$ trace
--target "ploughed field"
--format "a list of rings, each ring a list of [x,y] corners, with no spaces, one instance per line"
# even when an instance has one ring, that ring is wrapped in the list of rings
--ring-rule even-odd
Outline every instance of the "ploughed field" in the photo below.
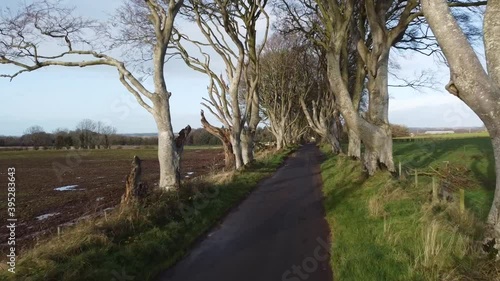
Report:
[[[18,220],[16,230],[17,248],[22,249],[31,246],[40,237],[57,232],[58,225],[63,232],[65,227],[77,221],[104,214],[104,210],[110,210],[118,205],[125,189],[125,182],[130,169],[133,156],[137,155],[142,161],[142,180],[150,187],[157,187],[159,176],[159,166],[156,149],[131,149],[91,150],[0,151],[0,181],[2,193],[0,197],[0,221],[7,222],[7,187],[8,177],[7,172],[9,167],[15,167],[16,197],[15,215]],[[219,147],[186,147],[184,151],[181,166],[182,175],[186,179],[204,175],[224,167],[224,153]],[[0,237],[7,237],[8,229],[3,226],[0,230]],[[2,250],[6,245],[6,239],[2,239],[0,246]]]

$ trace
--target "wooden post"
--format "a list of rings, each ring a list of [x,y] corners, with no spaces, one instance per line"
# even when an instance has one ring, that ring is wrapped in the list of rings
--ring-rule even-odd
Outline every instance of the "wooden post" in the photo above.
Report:
[[[438,194],[438,185],[436,183],[436,178],[434,177],[432,177],[432,201],[433,203],[437,203],[439,201]]]
[[[418,171],[419,170],[415,169],[415,187],[418,187]]]
[[[465,192],[463,188],[461,188],[460,191],[460,212],[463,213],[464,213],[465,209]]]
[[[402,176],[402,165],[400,161],[399,163],[399,177],[401,180]]]
[[[61,235],[61,230],[60,226],[57,226],[57,236],[60,237]]]

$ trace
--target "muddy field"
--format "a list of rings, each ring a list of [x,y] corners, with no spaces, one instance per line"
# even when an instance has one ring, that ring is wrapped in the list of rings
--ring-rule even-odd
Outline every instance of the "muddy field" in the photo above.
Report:
[[[103,210],[113,208],[120,202],[120,198],[124,192],[125,180],[130,168],[131,160],[135,154],[142,159],[143,182],[156,187],[159,176],[159,166],[155,149],[111,149],[113,150],[67,151],[0,151],[0,183],[2,187],[0,197],[0,220],[5,223],[7,219],[7,169],[14,166],[16,170],[16,216],[18,220],[18,226],[16,230],[16,237],[18,241],[18,248],[28,247],[32,245],[37,236],[46,236],[57,231],[57,227],[71,224],[80,219],[98,214],[102,214]],[[186,147],[181,164],[183,176],[187,179],[209,173],[222,168],[224,157],[222,150],[217,148]],[[4,227],[0,227],[0,236],[6,238],[9,230]],[[2,239],[0,245],[5,246],[6,239]]]

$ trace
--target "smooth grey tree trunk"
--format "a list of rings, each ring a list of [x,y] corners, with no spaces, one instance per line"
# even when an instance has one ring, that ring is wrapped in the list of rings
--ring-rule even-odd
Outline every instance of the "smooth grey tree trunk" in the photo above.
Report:
[[[252,105],[252,109],[250,113],[250,119],[249,117],[248,127],[244,129],[242,135],[244,135],[244,139],[245,143],[242,145],[243,149],[243,156],[244,164],[246,165],[253,161],[254,161],[254,156],[255,136],[257,129],[257,127],[260,122],[260,110],[259,95],[258,82],[255,89],[249,89],[253,91],[253,95],[251,103]]]
[[[283,148],[284,140],[284,135],[282,130],[272,130],[274,137],[275,135],[276,143],[276,148],[277,150],[281,150]]]
[[[242,155],[243,165],[246,165],[252,161],[253,157],[253,140],[251,136],[247,130],[244,130],[241,135],[241,143]]]
[[[382,164],[388,171],[394,172],[395,170],[393,159],[392,138],[391,134],[390,125],[385,124],[381,126],[375,126],[367,133],[371,137],[366,137],[363,142],[364,144],[365,150],[363,154],[364,165],[369,174],[372,175],[379,169],[382,168]]]
[[[389,93],[388,92],[388,73],[390,46],[383,46],[383,42],[379,43],[377,48],[380,49],[380,54],[375,61],[370,62],[374,65],[375,74],[368,70],[368,83],[367,87],[369,92],[369,105],[367,117],[367,121],[374,127],[371,131],[374,131],[372,138],[366,138],[365,144],[364,161],[365,167],[371,175],[383,164],[389,171],[394,171],[392,144],[392,133],[388,118]]]
[[[164,125],[157,121],[158,135],[158,156],[160,171],[160,176],[159,187],[164,190],[175,188],[179,186],[179,182],[177,181],[176,172],[178,169],[180,161],[180,155],[176,152],[174,144],[174,136],[171,130],[166,129]]]
[[[165,59],[167,47],[162,42],[158,42],[154,49],[154,67],[155,71],[153,77],[155,90],[156,94],[152,100],[154,105],[152,113],[156,122],[158,133],[158,155],[160,170],[159,188],[163,190],[168,190],[180,187],[180,178],[178,174],[180,169],[180,151],[176,150],[175,139],[171,122],[170,105],[169,101],[171,94],[167,89],[164,75]]]
[[[361,141],[359,135],[354,130],[348,129],[348,156],[356,159],[360,159],[361,157]]]
[[[422,7],[431,28],[449,64],[451,73],[450,81],[446,88],[449,92],[464,101],[479,117],[484,123],[491,137],[495,160],[496,186],[494,198],[487,220],[488,227],[485,233],[485,245],[493,244],[496,249],[500,249],[500,83],[500,25],[498,15],[500,11],[500,1],[488,1],[484,22],[484,38],[487,72],[483,67],[479,59],[451,12],[445,0],[422,0]]]
[[[233,152],[235,156],[235,165],[236,169],[241,169],[243,166],[244,165],[242,155],[242,151],[240,135],[236,133],[232,132],[231,139],[232,149],[233,147]]]
[[[490,231],[491,231],[490,235],[496,239],[496,249],[500,251],[500,189],[500,136],[498,135],[492,138],[495,162],[496,180],[496,189],[494,194],[494,198],[487,220],[488,225],[491,227]]]

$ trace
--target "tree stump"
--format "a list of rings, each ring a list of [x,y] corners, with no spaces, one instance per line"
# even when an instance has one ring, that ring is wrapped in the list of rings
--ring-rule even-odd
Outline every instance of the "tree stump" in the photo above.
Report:
[[[188,136],[191,131],[191,127],[188,125],[183,129],[179,132],[178,136],[175,139],[175,147],[176,153],[175,157],[176,167],[176,177],[178,182],[180,182],[181,178],[181,167],[180,162],[181,156],[183,152],[184,146],[188,138]]]
[[[134,156],[132,163],[132,167],[126,181],[126,189],[124,194],[121,199],[121,204],[127,204],[141,198],[145,197],[147,193],[147,189],[145,185],[141,182],[141,175],[142,171],[141,166],[141,161],[138,156]]]

